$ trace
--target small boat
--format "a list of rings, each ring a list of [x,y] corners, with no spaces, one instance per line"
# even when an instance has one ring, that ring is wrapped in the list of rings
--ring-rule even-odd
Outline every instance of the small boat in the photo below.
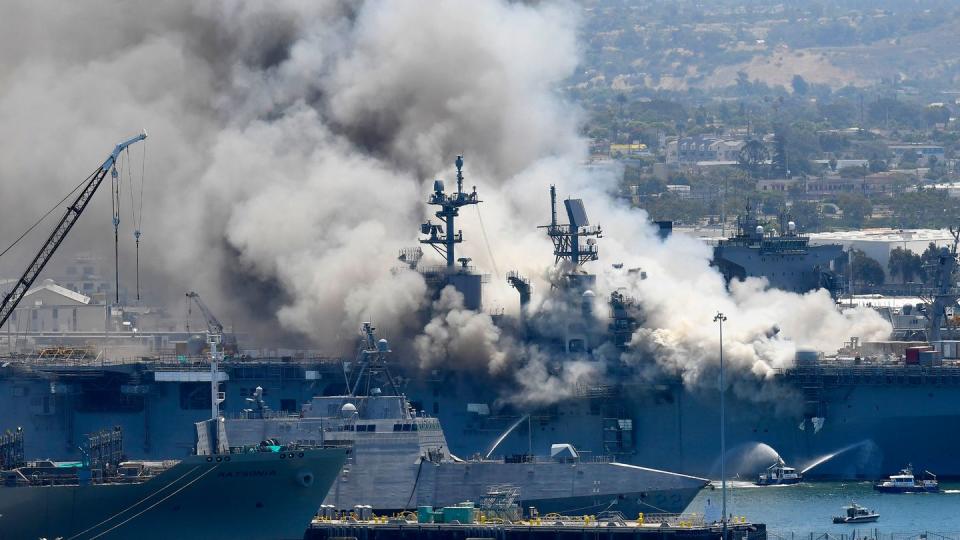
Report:
[[[851,503],[850,506],[844,507],[846,515],[833,517],[833,523],[837,524],[852,523],[859,523],[874,522],[878,520],[879,516],[877,512],[866,508],[855,503]]]
[[[777,462],[767,468],[765,472],[760,474],[756,484],[760,486],[798,484],[802,479],[802,474],[797,472],[795,468],[786,466],[783,460],[778,458]]]
[[[891,475],[889,479],[878,483],[873,486],[875,490],[885,493],[892,493],[939,492],[939,487],[936,475],[928,471],[924,471],[923,477],[919,479],[915,477],[911,464],[906,468],[901,470],[899,474]]]

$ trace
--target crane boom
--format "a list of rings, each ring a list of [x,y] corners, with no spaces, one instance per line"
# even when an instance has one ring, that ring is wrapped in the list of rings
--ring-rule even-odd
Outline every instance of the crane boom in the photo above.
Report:
[[[0,308],[0,326],[6,323],[8,319],[18,305],[72,228],[101,184],[106,175],[115,164],[120,153],[129,146],[148,137],[145,130],[139,134],[126,140],[117,145],[101,166],[88,176],[80,193],[69,207],[48,238],[11,291],[4,298]]]
[[[208,328],[208,333],[219,335],[223,333],[223,326],[201,299],[197,292],[191,291],[186,293],[187,297],[193,300],[201,311],[206,321]]]

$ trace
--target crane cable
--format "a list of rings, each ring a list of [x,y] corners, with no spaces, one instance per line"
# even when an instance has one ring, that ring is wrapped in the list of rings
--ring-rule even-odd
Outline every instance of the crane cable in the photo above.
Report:
[[[128,187],[131,201],[130,206],[131,216],[131,220],[134,226],[134,234],[136,255],[135,262],[136,286],[136,296],[138,303],[140,299],[139,258],[139,248],[140,242],[143,211],[143,195],[145,180],[146,141],[144,141],[141,167],[141,173],[139,191],[139,205],[135,200],[135,190],[134,181],[132,173],[132,165],[129,153],[129,146],[126,150],[127,156],[127,169]]]
[[[28,228],[12,243],[8,246],[0,253],[0,258],[13,248],[34,229],[38,226],[52,213],[57,209],[80,188],[90,180],[89,175],[76,186],[34,223]]]
[[[115,250],[115,303],[119,305],[119,240],[118,232],[120,221],[121,188],[123,175],[118,173],[117,169],[119,165],[121,174],[123,171],[123,156],[121,153],[120,159],[115,161],[111,171],[112,185],[111,203],[112,209],[112,222],[114,230]]]
[[[479,205],[473,205],[476,210],[482,234],[488,255],[498,279],[501,279],[501,275],[497,266],[486,232],[483,222],[479,207]]]

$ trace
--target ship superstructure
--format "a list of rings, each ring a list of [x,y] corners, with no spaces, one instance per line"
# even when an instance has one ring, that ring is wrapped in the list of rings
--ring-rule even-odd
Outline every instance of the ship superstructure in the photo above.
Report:
[[[452,286],[463,295],[463,304],[466,309],[477,310],[482,309],[482,284],[486,277],[473,271],[470,257],[456,257],[456,246],[463,242],[463,232],[456,228],[456,219],[461,208],[481,203],[475,185],[471,193],[463,192],[463,156],[458,156],[455,163],[457,171],[456,192],[446,194],[444,182],[440,180],[435,180],[428,204],[439,208],[434,215],[442,221],[439,225],[429,220],[421,225],[421,233],[427,237],[420,239],[420,243],[431,247],[444,258],[445,264],[441,266],[417,266],[422,255],[419,249],[408,249],[401,251],[400,259],[415,268],[420,270],[435,295],[448,285]]]
[[[841,283],[832,270],[832,263],[843,256],[843,248],[838,243],[811,247],[808,236],[798,231],[795,223],[782,216],[780,230],[762,225],[749,203],[744,214],[737,219],[737,233],[730,238],[719,240],[714,248],[713,263],[721,272],[727,281],[752,277],[763,277],[767,279],[771,287],[793,292],[801,293],[820,288],[828,289],[834,295],[838,294]]]

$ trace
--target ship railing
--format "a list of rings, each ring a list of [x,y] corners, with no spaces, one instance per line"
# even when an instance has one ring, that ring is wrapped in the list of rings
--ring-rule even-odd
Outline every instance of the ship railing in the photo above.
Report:
[[[574,388],[574,395],[577,397],[592,397],[597,398],[614,397],[619,394],[618,387],[611,385],[585,384],[581,383],[577,383]]]
[[[561,457],[539,456],[524,454],[512,455],[504,456],[499,459],[491,459],[483,461],[491,461],[513,463],[556,463],[585,464],[596,463],[605,464],[614,462],[616,458],[606,455],[583,455],[586,453],[581,453],[578,457],[560,458]]]
[[[643,513],[643,524],[655,524],[665,525],[673,527],[678,527],[682,525],[687,526],[702,526],[706,524],[703,514],[695,513]]]
[[[916,379],[923,382],[960,383],[960,366],[951,365],[933,366],[903,365],[862,365],[856,366],[826,363],[822,363],[814,366],[799,366],[792,368],[777,368],[774,374],[789,380],[813,382],[821,381],[826,382],[855,382],[865,384],[888,384],[888,377],[891,383],[899,383],[904,378]]]

